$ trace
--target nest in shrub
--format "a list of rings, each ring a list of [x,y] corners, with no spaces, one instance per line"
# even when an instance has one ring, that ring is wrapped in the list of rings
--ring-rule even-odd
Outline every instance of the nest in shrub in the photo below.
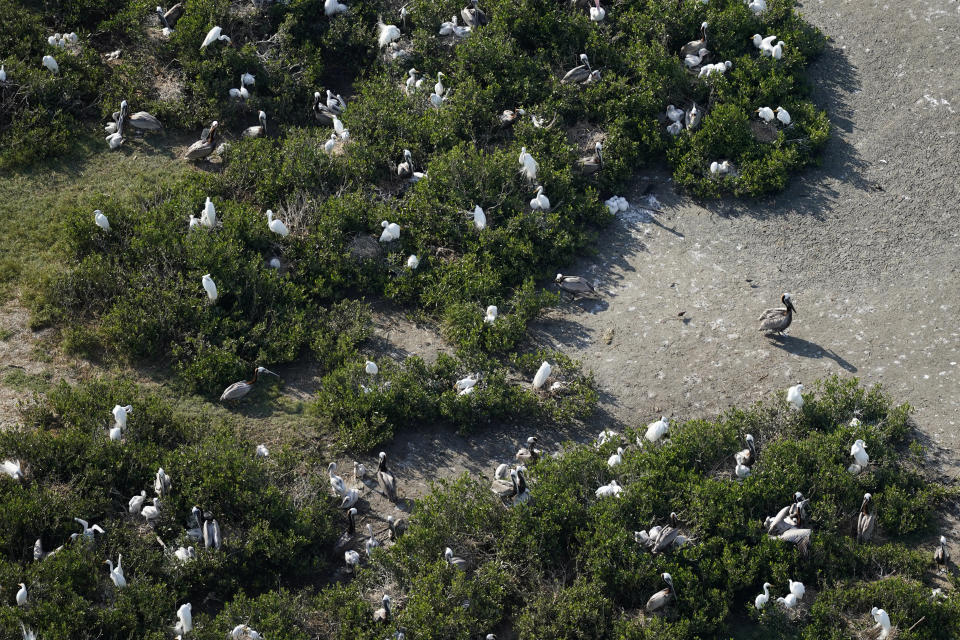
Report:
[[[773,143],[778,137],[778,130],[776,126],[759,119],[750,120],[750,126],[753,137],[759,142],[764,143]]]
[[[348,250],[352,258],[359,261],[379,258],[383,251],[377,239],[372,236],[362,234],[355,236],[348,246]]]

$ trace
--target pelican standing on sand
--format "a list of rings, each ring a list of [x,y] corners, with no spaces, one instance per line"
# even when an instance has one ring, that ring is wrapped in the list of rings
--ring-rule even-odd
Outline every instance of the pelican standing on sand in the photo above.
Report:
[[[781,335],[792,324],[793,314],[797,313],[792,301],[792,296],[788,293],[784,293],[781,297],[781,301],[785,307],[766,309],[759,318],[760,324],[759,331],[769,334],[774,333]]]
[[[396,503],[397,499],[396,488],[396,481],[393,475],[387,469],[386,456],[386,452],[379,452],[379,459],[377,474],[376,474],[378,482],[383,489],[386,495],[390,501]]]
[[[581,276],[564,275],[557,273],[555,280],[561,290],[572,294],[575,296],[597,296],[597,292],[591,283]]]
[[[247,381],[238,381],[228,386],[223,392],[220,398],[221,402],[228,400],[236,400],[242,398],[248,394],[258,380],[259,375],[264,374],[269,374],[279,377],[277,374],[263,367],[257,367],[251,380]]]

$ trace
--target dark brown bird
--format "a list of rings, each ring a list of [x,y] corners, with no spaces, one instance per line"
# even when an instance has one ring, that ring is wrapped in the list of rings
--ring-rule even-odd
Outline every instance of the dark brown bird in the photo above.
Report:
[[[857,524],[857,542],[869,542],[873,536],[876,520],[876,514],[870,514],[868,510],[873,497],[867,492],[864,496]]]
[[[471,28],[474,28],[488,24],[488,19],[486,15],[478,6],[478,0],[471,0],[470,5],[461,9],[460,15],[465,25]]]
[[[781,297],[781,301],[785,307],[777,308],[773,308],[765,310],[759,319],[760,323],[759,331],[767,333],[776,333],[780,335],[792,324],[793,313],[797,313],[789,293],[784,293]]]
[[[602,146],[601,142],[597,142],[595,146],[595,150],[594,154],[582,158],[578,161],[581,173],[584,175],[592,175],[597,173],[602,169],[603,165]]]
[[[216,148],[216,141],[218,121],[213,121],[209,128],[204,129],[199,140],[193,143],[186,151],[183,157],[186,159],[193,160],[206,158],[211,155]]]
[[[396,486],[396,482],[394,476],[388,472],[387,468],[386,457],[386,452],[380,452],[377,473],[377,480],[390,501],[395,503],[397,501]]]
[[[665,607],[672,598],[675,598],[675,590],[671,575],[668,573],[663,573],[661,577],[669,587],[657,592],[650,597],[646,604],[646,610],[651,613],[657,612]]]

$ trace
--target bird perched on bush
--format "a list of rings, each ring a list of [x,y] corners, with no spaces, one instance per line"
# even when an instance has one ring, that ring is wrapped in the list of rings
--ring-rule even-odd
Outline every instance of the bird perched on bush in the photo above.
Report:
[[[489,21],[485,13],[478,7],[478,0],[470,0],[469,5],[461,9],[460,15],[465,25],[470,28],[475,28],[486,25]]]
[[[382,16],[378,16],[378,43],[380,48],[382,49],[391,43],[397,40],[402,36],[400,30],[397,26],[385,24],[382,20]]]
[[[204,49],[215,41],[222,41],[227,43],[231,43],[231,39],[226,35],[222,33],[222,28],[219,26],[214,26],[209,30],[200,46],[200,50]]]
[[[55,74],[59,73],[59,67],[57,61],[52,57],[54,56],[46,55],[42,58],[42,65]]]
[[[324,0],[324,11],[327,16],[331,17],[338,14],[346,13],[348,9],[348,6],[336,0]]]

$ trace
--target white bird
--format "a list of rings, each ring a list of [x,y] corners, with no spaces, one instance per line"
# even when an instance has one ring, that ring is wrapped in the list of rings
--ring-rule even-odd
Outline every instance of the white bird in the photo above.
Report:
[[[331,462],[328,466],[328,474],[331,487],[335,495],[342,497],[346,494],[347,490],[342,477],[336,475],[337,465],[335,462]]]
[[[761,119],[768,123],[772,122],[776,117],[773,109],[769,107],[762,107],[756,110],[756,112]]]
[[[420,72],[414,68],[410,68],[408,71],[408,78],[405,82],[405,92],[408,96],[419,87],[418,82]]]
[[[533,210],[538,210],[549,211],[551,205],[548,197],[543,193],[544,189],[543,186],[538,186],[536,190],[536,196],[530,201],[530,205]]]
[[[239,624],[234,627],[234,629],[229,633],[231,640],[241,640],[245,638],[248,640],[262,640],[262,635],[247,625],[245,624]]]
[[[419,258],[414,254],[408,257],[406,264],[407,268],[414,270],[418,269],[419,263]]]
[[[684,110],[675,107],[675,106],[671,104],[666,107],[666,115],[671,122],[680,123],[683,121],[685,114]]]
[[[108,434],[110,441],[120,441],[122,438],[122,429],[118,426],[114,426],[109,428]]]
[[[747,6],[754,14],[758,14],[767,9],[767,5],[765,0],[750,0]]]
[[[799,602],[800,598],[793,593],[789,593],[786,597],[781,597],[777,598],[777,601],[788,610],[794,608]]]
[[[2,83],[6,82],[7,78],[7,76],[4,65],[0,65],[0,83]]]
[[[112,413],[116,425],[122,429],[126,427],[128,415],[132,413],[133,409],[132,405],[120,406],[122,405],[117,405],[112,409]]]
[[[775,110],[776,114],[777,120],[781,122],[783,125],[788,126],[792,123],[792,119],[788,111],[781,107],[779,107]]]
[[[350,570],[354,570],[360,563],[360,556],[355,550],[349,550],[344,553],[344,558],[346,563]]]
[[[487,218],[485,212],[479,205],[475,205],[474,210],[470,214],[472,217],[474,225],[477,230],[482,230],[486,228],[487,224]]]
[[[654,443],[660,440],[667,432],[669,428],[669,420],[666,416],[662,416],[659,420],[651,423],[647,425],[644,437],[645,437],[647,441]],[[638,444],[642,444],[641,443],[638,437]]]
[[[604,20],[606,13],[604,9],[600,5],[599,0],[594,0],[595,6],[590,8],[589,14],[590,16],[590,20],[594,22],[600,22]]]
[[[756,596],[754,604],[756,609],[760,610],[768,603],[769,599],[769,588],[773,585],[765,582],[763,585],[763,593]]]
[[[128,510],[131,515],[136,515],[140,514],[146,499],[146,491],[142,490],[139,495],[134,495],[128,502]]]
[[[258,458],[265,458],[269,457],[270,453],[268,448],[263,444],[259,444],[256,448],[255,457]]]
[[[390,223],[385,220],[381,222],[382,231],[379,240],[381,242],[388,243],[399,239],[401,230],[400,226],[396,223]]]
[[[111,231],[111,227],[108,219],[106,215],[100,210],[94,210],[94,216],[95,224],[102,229],[107,232]]]
[[[272,210],[268,209],[266,215],[268,222],[268,228],[273,232],[283,237],[289,236],[289,230],[285,224],[279,219],[275,219]]]
[[[241,75],[241,82],[242,86],[255,86],[255,76],[246,71],[245,73]]]
[[[372,361],[368,360],[365,364],[365,372],[369,375],[375,375],[379,373],[379,369],[376,363]]]
[[[478,381],[478,374],[473,374],[456,381],[454,387],[458,394],[459,395],[465,395],[471,392],[477,383]],[[506,464],[500,465],[505,468]]]
[[[3,460],[2,466],[2,470],[14,480],[21,481],[24,477],[21,466],[20,460],[8,460]]]
[[[693,130],[699,125],[702,118],[702,114],[694,102],[691,108],[686,114],[685,119],[685,124],[687,129]]]
[[[224,41],[230,44],[231,39],[222,33],[222,28],[219,26],[215,26],[209,30],[199,48],[202,50],[215,41]]]
[[[451,548],[447,547],[444,552],[444,556],[447,564],[461,571],[466,571],[467,567],[467,561],[463,558],[455,556]]]
[[[121,566],[122,556],[118,555],[118,561],[115,568],[110,558],[104,562],[109,565],[109,575],[114,584],[118,589],[126,587],[127,583]]]
[[[82,529],[80,534],[88,541],[92,541],[96,533],[104,534],[105,532],[103,528],[96,524],[89,526],[87,521],[75,517],[74,521],[81,525]]]
[[[678,135],[683,129],[683,124],[680,122],[674,122],[666,127],[667,132],[674,136]]]
[[[698,52],[687,54],[684,58],[684,64],[687,68],[692,69],[695,67],[699,66],[710,53],[706,48],[701,48]]]
[[[434,86],[434,93],[439,96],[443,97],[446,91],[446,89],[442,82],[442,78],[445,74],[442,72],[437,72],[437,81]]]
[[[52,72],[52,73],[57,74],[59,70],[59,67],[56,61],[53,57],[49,55],[45,55],[42,59],[42,64]]]
[[[848,471],[855,474],[859,473],[865,469],[869,463],[869,456],[865,448],[866,444],[863,439],[857,439],[851,447],[850,454],[854,459],[856,461],[848,467]]]
[[[211,228],[216,227],[217,218],[215,205],[213,204],[211,199],[207,196],[200,218],[200,223],[204,226]]]
[[[367,535],[368,537],[364,544],[366,554],[369,558],[374,549],[380,546],[380,541],[374,536],[372,526],[369,522],[366,526]]]
[[[174,555],[181,564],[185,564],[196,558],[196,553],[193,546],[186,547],[180,546],[174,553]]]
[[[188,220],[189,229],[192,230],[197,227],[201,226],[201,219],[191,214]]]
[[[174,627],[174,632],[181,634],[189,633],[193,629],[192,620],[192,606],[190,603],[186,603],[178,608],[176,614],[178,621]]]
[[[702,78],[704,77],[708,77],[713,74],[723,74],[732,67],[732,61],[726,61],[724,62],[720,62],[710,65],[706,65],[701,68],[698,77]]]
[[[160,506],[158,497],[152,500],[152,505],[147,505],[142,507],[140,514],[144,517],[148,524],[152,524],[160,516],[159,508]]]
[[[338,14],[347,12],[348,6],[339,2],[336,0],[325,0],[324,5],[324,11],[327,16],[333,16]]]
[[[498,315],[498,308],[494,305],[489,305],[485,311],[484,322],[490,324],[494,323]]]
[[[797,383],[799,384],[790,387],[787,392],[786,398],[787,402],[791,404],[794,409],[801,410],[804,404],[804,400],[802,395],[804,388],[802,383]]]
[[[357,490],[353,488],[349,488],[344,495],[339,508],[348,509],[352,507],[356,504],[359,499],[359,494]]]
[[[805,587],[803,583],[799,581],[795,581],[788,579],[790,593],[796,595],[798,599],[802,599],[805,594]]]
[[[172,480],[162,467],[157,470],[155,475],[154,490],[157,497],[164,497],[169,495],[172,485]]]
[[[435,108],[440,108],[445,100],[445,98],[435,93],[431,93],[429,98],[431,105]]]
[[[872,607],[871,614],[876,624],[876,628],[880,628],[880,633],[877,637],[878,640],[882,640],[886,638],[890,635],[892,628],[891,622],[889,616],[885,610],[876,607]]]
[[[399,27],[392,25],[388,25],[382,22],[382,18],[378,17],[378,44],[381,49],[400,38],[401,34]]]
[[[331,133],[330,137],[324,144],[324,151],[328,154],[332,153],[336,146],[337,142],[337,137],[336,133]]]
[[[231,98],[242,100],[245,100],[249,98],[249,92],[246,88],[243,77],[250,74],[244,74],[241,78],[241,83],[239,88],[231,88],[228,92]]]
[[[339,117],[335,115],[331,115],[331,118],[334,129],[334,133],[341,139],[346,140],[349,136],[349,131],[343,124]]]
[[[28,592],[25,583],[18,583],[20,587],[16,594],[16,602],[18,606],[25,606],[27,603]]]
[[[218,297],[218,289],[210,274],[206,274],[202,276],[202,285],[207,294],[210,304],[216,301]]]
[[[353,466],[353,470],[355,482],[362,482],[366,477],[368,473],[367,468],[361,463],[354,461]]]
[[[596,498],[607,497],[618,497],[623,490],[616,480],[612,480],[606,485],[600,486],[595,492]]]
[[[612,441],[619,436],[619,433],[610,429],[605,429],[599,433],[596,442],[596,447],[599,448],[608,442]]]
[[[552,367],[548,362],[544,361],[537,370],[533,380],[533,386],[535,389],[539,389],[545,384],[551,373]]]
[[[744,479],[750,476],[751,472],[750,467],[745,465],[738,462],[735,468],[735,474],[738,479]]]
[[[278,269],[283,265],[278,257],[274,256],[269,260],[268,264],[269,268]]]
[[[771,47],[770,52],[770,56],[777,60],[782,59],[783,52],[783,48],[785,44],[783,41],[779,41],[775,46]]]
[[[766,38],[762,38],[759,34],[755,34],[752,37],[753,44],[760,50],[762,55],[769,56],[773,45],[772,46],[773,41],[777,39],[777,35],[767,36]]]
[[[35,633],[31,628],[27,628],[21,621],[20,624],[21,629],[22,635],[23,640],[37,640],[37,637]]]
[[[618,447],[617,452],[609,457],[607,463],[609,467],[614,467],[622,463],[622,456],[624,451],[622,447]]]
[[[521,172],[530,182],[534,182],[536,179],[538,168],[538,164],[534,158],[526,151],[526,147],[522,147],[521,152],[518,159],[521,166]]]

